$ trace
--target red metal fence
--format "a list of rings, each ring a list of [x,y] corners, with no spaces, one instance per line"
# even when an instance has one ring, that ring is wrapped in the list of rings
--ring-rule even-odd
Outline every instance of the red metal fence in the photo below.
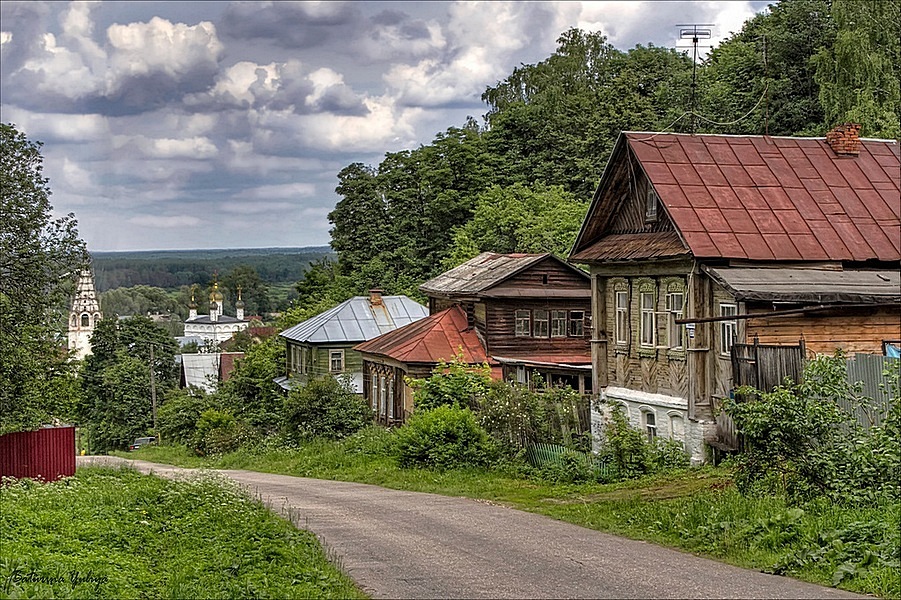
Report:
[[[33,431],[12,433],[0,436],[0,476],[9,476],[19,478],[40,478],[46,481],[54,481],[65,476],[75,475],[75,427],[49,427]]]

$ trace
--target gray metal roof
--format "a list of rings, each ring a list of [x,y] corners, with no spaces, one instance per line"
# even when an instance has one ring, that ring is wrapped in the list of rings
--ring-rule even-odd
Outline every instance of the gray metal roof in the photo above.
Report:
[[[381,305],[371,305],[369,297],[357,296],[343,302],[335,307],[281,332],[280,336],[293,341],[315,343],[357,343],[368,340],[428,316],[427,308],[405,296],[383,296]]]
[[[888,303],[901,302],[901,274],[896,270],[842,270],[787,268],[706,268],[713,279],[734,293],[740,301],[766,301],[812,303]]]
[[[501,282],[518,272],[552,255],[549,254],[500,254],[489,252],[485,252],[464,263],[426,282],[420,286],[420,290],[428,294],[451,295],[477,294]]]
[[[182,354],[182,367],[186,386],[196,386],[208,392],[214,392],[219,376],[219,371],[220,355],[217,353],[199,353],[195,354]]]

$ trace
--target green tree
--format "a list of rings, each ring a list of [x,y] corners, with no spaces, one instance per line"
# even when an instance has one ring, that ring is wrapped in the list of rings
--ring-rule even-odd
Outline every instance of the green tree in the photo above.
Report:
[[[832,46],[835,38],[835,25],[830,13],[829,0],[783,0],[745,22],[741,30],[712,50],[699,77],[700,112],[714,122],[732,122],[747,114],[745,119],[732,125],[716,126],[707,121],[700,122],[699,131],[742,134],[803,135],[822,135],[827,127],[826,119],[819,99],[820,89],[811,60],[821,49]]]
[[[229,292],[230,307],[234,307],[237,300],[238,291],[240,287],[242,299],[245,303],[245,315],[262,315],[271,310],[271,302],[269,294],[269,287],[263,281],[254,267],[245,264],[237,266],[225,273],[221,279],[221,286]]]
[[[52,219],[48,180],[42,174],[41,144],[29,140],[11,124],[0,124],[0,267],[0,347],[4,351],[0,363],[0,433],[34,428],[57,417],[68,418],[71,386],[59,380],[73,377],[72,370],[66,364],[63,336],[64,313],[68,296],[73,291],[75,278],[88,262],[84,243],[78,236],[74,215]]]
[[[272,379],[285,374],[285,347],[279,338],[271,338],[250,348],[242,359],[237,360],[235,369],[228,380],[220,383],[217,394],[221,406],[240,421],[258,429],[263,433],[269,433],[277,431],[282,422],[281,411],[283,403],[283,394]]]
[[[125,448],[134,438],[146,435],[153,425],[153,398],[151,374],[153,368],[153,384],[158,402],[177,386],[178,372],[174,357],[178,345],[165,330],[157,326],[148,317],[132,317],[127,319],[104,319],[97,326],[91,339],[93,353],[83,362],[80,379],[82,394],[79,410],[81,425],[87,427],[92,451],[99,452]]]
[[[588,203],[578,201],[573,194],[566,192],[559,186],[547,187],[539,183],[530,188],[520,184],[505,188],[495,186],[479,195],[472,219],[455,231],[453,245],[445,263],[446,268],[451,268],[485,251],[504,253],[524,252],[529,253],[543,253],[548,252],[563,256],[570,250],[588,209]]]
[[[362,429],[372,422],[372,411],[359,395],[354,392],[348,382],[340,380],[330,375],[326,375],[311,380],[305,384],[294,388],[289,393],[284,406],[285,429],[288,434],[302,438],[322,437],[332,439],[340,439],[353,434]]]
[[[873,137],[890,138],[901,138],[901,5],[887,1],[833,0],[831,13],[837,28],[834,44],[823,48],[814,58],[816,69],[815,78],[820,87],[819,95],[829,126],[844,122],[854,122],[862,124],[862,134]]]

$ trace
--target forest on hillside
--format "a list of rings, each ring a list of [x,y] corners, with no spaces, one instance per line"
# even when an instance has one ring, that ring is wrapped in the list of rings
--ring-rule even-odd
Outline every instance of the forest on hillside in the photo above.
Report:
[[[572,29],[560,35],[556,52],[537,64],[522,65],[482,94],[488,114],[437,134],[431,143],[418,148],[387,153],[379,165],[350,164],[338,173],[338,204],[330,214],[332,245],[339,258],[317,261],[298,285],[303,308],[295,316],[300,319],[372,286],[417,297],[420,282],[483,251],[567,253],[620,131],[645,131],[822,136],[835,124],[847,121],[861,123],[864,137],[897,138],[901,135],[901,94],[898,77],[901,66],[901,5],[894,2],[859,2],[852,0],[782,0],[746,22],[698,65],[696,95],[692,103],[692,60],[685,53],[649,44],[619,51],[601,34]]]

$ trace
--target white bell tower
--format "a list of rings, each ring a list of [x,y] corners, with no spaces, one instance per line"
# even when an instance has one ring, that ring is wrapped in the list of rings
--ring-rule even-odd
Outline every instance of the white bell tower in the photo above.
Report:
[[[81,360],[91,353],[90,339],[97,324],[101,319],[102,315],[94,284],[94,277],[91,269],[87,268],[82,271],[79,277],[75,295],[69,312],[68,327],[68,347],[75,359]]]

